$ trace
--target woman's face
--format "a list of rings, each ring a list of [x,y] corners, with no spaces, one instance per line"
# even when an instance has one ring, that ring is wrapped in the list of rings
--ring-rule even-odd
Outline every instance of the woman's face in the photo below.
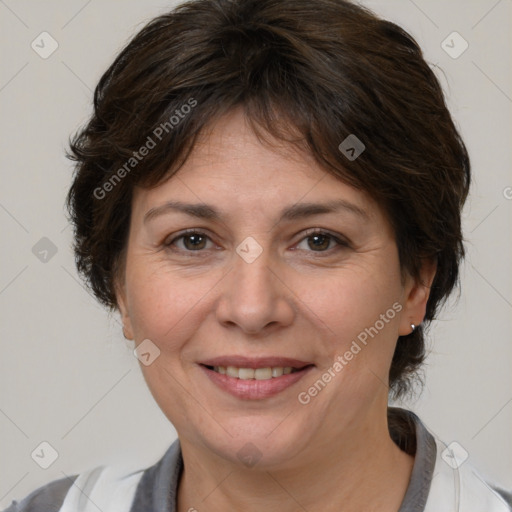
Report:
[[[259,464],[282,465],[315,449],[330,449],[337,440],[357,436],[357,431],[368,433],[374,419],[386,414],[388,373],[397,337],[411,332],[410,324],[421,322],[428,293],[409,279],[401,283],[397,248],[392,230],[382,211],[366,194],[339,181],[320,168],[312,158],[283,145],[279,152],[261,144],[244,122],[240,111],[234,111],[216,124],[208,137],[204,137],[181,170],[165,183],[151,190],[135,189],[125,271],[118,294],[126,335],[140,344],[143,374],[157,403],[175,427],[182,440],[236,462],[259,459]],[[193,214],[170,204],[200,205]],[[226,375],[207,367],[232,366]],[[290,374],[282,367],[305,367]],[[333,211],[321,213],[330,203]]]

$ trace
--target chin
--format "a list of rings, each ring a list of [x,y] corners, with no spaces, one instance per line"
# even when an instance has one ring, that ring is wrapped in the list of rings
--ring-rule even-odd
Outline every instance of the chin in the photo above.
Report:
[[[299,455],[309,442],[309,437],[302,433],[291,430],[288,424],[280,423],[284,418],[276,419],[272,417],[272,421],[255,421],[251,419],[236,422],[236,427],[232,424],[223,424],[227,431],[222,430],[223,434],[220,438],[203,438],[203,443],[219,456],[243,467],[264,470],[268,470],[286,466],[287,463]],[[231,433],[232,437],[227,433]]]

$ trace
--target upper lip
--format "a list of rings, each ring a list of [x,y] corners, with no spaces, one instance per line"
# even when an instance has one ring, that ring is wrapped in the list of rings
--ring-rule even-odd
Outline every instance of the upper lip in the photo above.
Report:
[[[313,363],[291,358],[281,357],[273,357],[273,356],[253,358],[244,356],[231,355],[233,356],[220,356],[202,361],[199,363],[208,366],[232,366],[240,368],[253,368],[253,369],[269,367],[290,367],[300,369]]]

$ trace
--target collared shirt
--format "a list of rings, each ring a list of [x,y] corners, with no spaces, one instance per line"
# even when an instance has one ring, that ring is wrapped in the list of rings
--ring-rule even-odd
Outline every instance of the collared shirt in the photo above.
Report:
[[[398,512],[512,512],[512,492],[505,491],[480,475],[465,459],[463,448],[453,443],[447,446],[432,435],[414,413],[401,408],[389,407],[389,414],[393,415],[398,428],[391,432],[392,439],[404,452],[414,455],[415,459],[409,484]],[[15,501],[3,512],[95,512],[99,509],[105,512],[176,512],[177,489],[179,480],[184,467],[179,439],[177,439],[156,464],[146,469],[127,474],[123,469],[103,466],[83,473],[51,482],[37,489],[20,502]]]

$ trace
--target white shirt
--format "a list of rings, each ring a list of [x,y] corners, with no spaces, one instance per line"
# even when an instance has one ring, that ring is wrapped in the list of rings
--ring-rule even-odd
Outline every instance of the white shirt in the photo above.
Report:
[[[398,512],[512,512],[512,492],[507,492],[480,475],[466,459],[467,455],[461,446],[451,442],[449,446],[433,436],[414,413],[405,409],[390,407],[388,412],[401,421],[403,433],[391,432],[392,438],[403,451],[416,455],[409,485]],[[176,501],[178,481],[183,469],[183,461],[178,438],[159,461],[151,467],[130,473],[121,467],[102,466],[68,478],[52,482],[36,490],[19,503],[15,501],[3,512],[47,512],[50,504],[53,510],[61,512],[170,512],[176,512]]]

